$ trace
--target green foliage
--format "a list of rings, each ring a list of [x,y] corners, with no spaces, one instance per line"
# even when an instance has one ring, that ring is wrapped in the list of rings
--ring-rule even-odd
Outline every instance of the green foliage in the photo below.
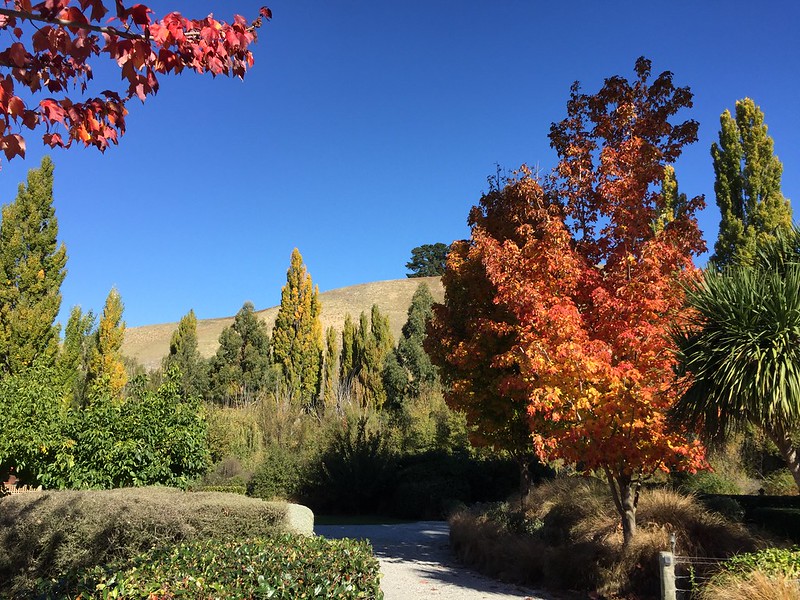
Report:
[[[384,362],[394,346],[388,316],[383,315],[377,305],[373,305],[369,317],[363,311],[360,315],[358,327],[352,332],[352,365],[344,380],[350,383],[362,406],[381,409],[386,400],[386,393],[383,383]],[[342,365],[349,365],[349,337],[351,333],[346,319],[343,334]]]
[[[290,267],[287,273],[287,284],[282,288],[281,301],[272,335],[272,351],[274,363],[281,366],[285,382],[295,402],[308,410],[314,407],[319,396],[322,377],[322,361],[323,353],[322,330],[320,316],[322,309],[319,299],[318,289],[313,287],[311,277],[304,265],[299,251],[295,248],[292,253]]]
[[[375,511],[388,496],[394,472],[395,458],[390,451],[385,435],[379,430],[368,427],[368,417],[348,417],[333,431],[326,447],[310,467],[311,490],[308,502],[314,510],[354,514]]]
[[[58,226],[53,205],[53,162],[45,156],[39,169],[30,169],[26,185],[20,184],[14,203],[3,206],[0,224],[0,376],[19,373],[37,362],[43,366],[53,366],[58,352],[59,331],[54,322],[60,309],[61,299],[60,287],[66,273],[65,267],[67,259],[65,245],[57,245]]]
[[[777,446],[799,484],[800,466],[790,435],[800,423],[800,254],[796,250],[800,244],[800,231],[794,229],[789,237],[781,235],[762,244],[751,266],[736,265],[721,272],[709,269],[696,287],[687,291],[687,304],[692,309],[689,324],[674,331],[681,373],[691,373],[690,384],[673,410],[673,416],[689,424],[701,425],[707,437],[719,440],[751,424],[763,430]]]
[[[158,596],[203,600],[210,597],[221,597],[235,599],[266,598],[293,600],[298,598],[381,599],[379,566],[367,541],[339,540],[284,535],[267,538],[238,541],[210,540],[184,543],[172,548],[155,549],[127,561],[86,570],[69,589],[70,598],[82,593],[82,598],[145,597],[157,590]],[[64,594],[63,589],[50,589]]]
[[[759,246],[773,238],[776,233],[788,231],[792,225],[792,213],[789,201],[783,197],[781,190],[782,165],[774,154],[772,138],[768,135],[763,113],[751,98],[736,101],[735,118],[726,109],[720,118],[719,144],[714,143],[711,150],[716,178],[715,187],[716,199],[721,215],[719,234],[712,260],[719,268],[735,264],[750,265]]]
[[[209,396],[212,401],[229,405],[245,403],[254,399],[257,394],[268,387],[271,375],[270,342],[266,325],[256,316],[252,302],[246,302],[235,317],[233,324],[222,331],[219,338],[220,345],[211,362],[210,373]]]
[[[95,340],[92,334],[95,326],[95,316],[91,310],[84,314],[79,306],[74,306],[71,312],[65,330],[65,335],[63,344],[57,360],[57,365],[65,383],[67,397],[73,407],[82,406],[88,399],[88,375],[89,361]]]
[[[0,499],[0,580],[5,584],[0,592],[11,598],[33,597],[32,590],[36,580],[60,580],[64,575],[117,560],[122,561],[154,548],[169,548],[183,541],[214,539],[239,540],[249,536],[262,537],[284,531],[285,506],[232,494],[205,492],[192,493],[168,488],[158,487],[100,491],[68,491],[19,494]]]
[[[324,377],[323,400],[325,412],[330,412],[336,408],[338,396],[339,378],[339,351],[337,333],[333,327],[329,327],[326,331],[324,367]]]
[[[54,458],[44,465],[37,476],[45,487],[62,489],[87,488],[112,488],[129,486],[162,485],[184,486],[205,471],[209,462],[204,413],[198,399],[183,400],[177,381],[168,378],[156,392],[147,391],[140,397],[131,397],[123,403],[97,397],[87,408],[68,411],[64,422],[59,447],[53,450]]]
[[[162,362],[162,372],[168,372],[173,365],[179,369],[181,390],[184,397],[202,397],[207,387],[207,367],[198,350],[197,331],[197,319],[192,309],[180,321],[176,330],[171,336],[169,353]]]
[[[782,575],[794,579],[800,578],[800,550],[796,547],[790,549],[770,548],[750,553],[737,554],[724,563],[723,567],[710,583],[717,586],[721,581],[733,578],[741,578],[755,571],[768,575]]]
[[[272,445],[266,450],[264,459],[253,475],[247,487],[248,495],[266,500],[285,499],[297,499],[305,480],[305,463],[300,453],[282,446]]]
[[[94,342],[91,347],[87,369],[87,379],[88,395],[92,401],[96,398],[105,398],[117,401],[121,399],[128,377],[121,350],[124,339],[125,329],[125,324],[122,318],[124,308],[120,295],[117,290],[112,288],[107,297],[99,324],[94,334]]]
[[[393,354],[393,359],[387,359],[384,365],[384,382],[390,402],[396,405],[404,395],[418,396],[424,387],[436,385],[439,381],[438,374],[423,346],[427,333],[427,325],[433,314],[432,308],[434,301],[428,286],[423,283],[417,287],[408,310],[408,318],[402,329],[402,335]]]
[[[405,266],[410,271],[406,276],[410,278],[419,277],[440,276],[444,273],[446,265],[447,255],[449,251],[449,245],[442,243],[437,243],[433,244],[425,244],[421,246],[413,248],[411,252],[411,260]]]
[[[34,368],[24,372],[0,378],[0,413],[2,417],[2,434],[0,438],[0,481],[6,481],[11,468],[15,468],[17,476],[23,484],[41,484],[41,475],[51,468],[51,463],[61,458],[58,451],[63,439],[62,432],[65,410],[58,374],[51,369]]]

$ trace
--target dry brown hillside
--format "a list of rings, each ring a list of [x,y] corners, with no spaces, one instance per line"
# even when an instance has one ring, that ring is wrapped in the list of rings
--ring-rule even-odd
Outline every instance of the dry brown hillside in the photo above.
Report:
[[[396,342],[407,317],[407,311],[414,292],[419,284],[424,282],[428,285],[435,300],[442,303],[444,294],[440,279],[436,277],[428,277],[367,283],[333,290],[321,293],[323,331],[332,326],[340,332],[346,314],[350,313],[356,321],[362,311],[368,311],[376,303],[384,314],[388,314],[393,334]],[[123,349],[125,355],[135,359],[150,370],[159,367],[162,359],[168,352],[170,338],[178,323],[167,323],[127,329]],[[233,323],[233,317],[199,320],[197,330],[199,350],[204,357],[211,357],[216,351],[221,330]],[[271,332],[277,314],[278,306],[256,312],[268,325]]]

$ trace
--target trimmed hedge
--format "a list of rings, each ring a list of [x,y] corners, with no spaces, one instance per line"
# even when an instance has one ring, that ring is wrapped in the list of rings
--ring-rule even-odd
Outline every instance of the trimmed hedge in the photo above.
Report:
[[[169,547],[180,542],[201,539],[242,539],[246,537],[262,537],[285,531],[286,504],[270,503],[238,495],[210,492],[192,493],[170,488],[127,488],[101,491],[58,491],[20,494],[0,499],[0,580],[7,585],[0,587],[0,597],[28,597],[36,579],[56,579],[65,573],[108,563],[114,560],[124,560],[153,548]]]
[[[71,598],[98,599],[125,597],[133,598],[140,597],[195,599],[219,598],[234,599],[269,598],[279,600],[293,600],[298,598],[383,599],[379,583],[379,565],[368,542],[347,539],[329,540],[319,537],[310,538],[283,534],[265,539],[255,539],[242,542],[211,540],[183,543],[173,547],[153,550],[116,564],[88,569],[68,583],[62,582],[39,590],[44,598]]]

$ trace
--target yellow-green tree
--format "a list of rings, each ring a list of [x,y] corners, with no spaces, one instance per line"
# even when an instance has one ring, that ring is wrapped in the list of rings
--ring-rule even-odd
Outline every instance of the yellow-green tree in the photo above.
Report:
[[[60,286],[65,276],[66,252],[64,245],[57,242],[58,226],[53,205],[53,163],[45,156],[39,168],[28,171],[27,184],[20,184],[15,201],[3,207],[0,225],[0,375],[7,375],[21,372],[35,363],[49,367],[55,363],[59,344],[59,329],[54,323],[61,304]]]
[[[320,318],[322,308],[319,299],[318,289],[313,286],[311,277],[304,265],[300,252],[295,247],[291,256],[290,266],[287,272],[287,283],[282,287],[281,302],[272,335],[272,349],[274,363],[280,365],[286,383],[295,401],[308,410],[313,407],[320,394],[320,388],[323,350],[322,329]]]
[[[325,342],[326,348],[325,352],[323,400],[326,412],[336,406],[337,400],[339,381],[339,352],[337,331],[332,327],[329,327],[326,331]]]
[[[92,398],[105,398],[115,400],[121,399],[127,380],[127,375],[121,350],[125,332],[125,324],[122,318],[124,308],[120,295],[116,289],[112,288],[105,302],[103,312],[95,334],[95,342],[90,355],[87,378],[89,385],[89,393]]]

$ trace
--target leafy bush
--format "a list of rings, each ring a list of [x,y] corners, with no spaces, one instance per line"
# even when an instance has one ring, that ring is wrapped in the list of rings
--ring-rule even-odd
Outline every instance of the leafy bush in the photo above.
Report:
[[[761,598],[772,600],[792,599],[797,600],[800,596],[800,590],[796,582],[800,575],[800,548],[788,549],[770,548],[753,553],[739,554],[726,561],[720,571],[711,578],[700,596],[706,600],[727,599],[736,600],[741,599],[754,600]]]
[[[300,453],[281,446],[273,445],[267,449],[264,460],[254,473],[247,487],[248,495],[266,500],[281,499],[294,499],[298,498],[305,480],[305,466]]]
[[[207,540],[185,543],[169,548],[159,548],[115,564],[91,568],[80,574],[73,583],[49,586],[45,597],[63,597],[66,591],[70,597],[96,598],[121,597],[165,597],[203,600],[210,597],[221,597],[235,599],[266,598],[293,600],[297,598],[383,599],[379,584],[379,566],[367,541],[332,540],[285,535],[239,542],[235,541]]]
[[[307,500],[313,509],[347,513],[358,513],[375,512],[390,494],[390,487],[395,465],[395,458],[389,450],[385,437],[379,430],[369,431],[367,417],[347,418],[342,427],[334,430],[328,446],[310,467],[310,488]]]
[[[66,572],[103,564],[115,559],[123,560],[154,547],[166,547],[182,541],[211,538],[224,539],[239,539],[249,536],[265,536],[284,529],[285,505],[229,494],[206,492],[190,493],[168,488],[137,488],[102,491],[68,491],[19,494],[0,499],[0,581],[11,583],[0,591],[14,597],[27,597],[36,578],[56,579]]]
[[[798,495],[798,488],[791,473],[787,468],[782,468],[774,471],[764,478],[763,483],[763,489],[767,495]]]

